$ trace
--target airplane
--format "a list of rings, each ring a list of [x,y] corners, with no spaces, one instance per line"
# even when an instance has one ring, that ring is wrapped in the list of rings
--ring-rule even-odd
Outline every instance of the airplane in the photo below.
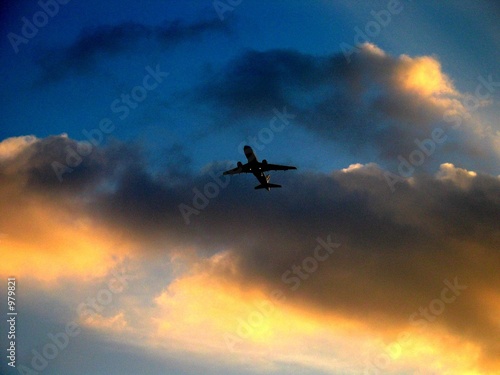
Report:
[[[269,192],[271,188],[280,188],[281,185],[270,183],[270,175],[266,175],[265,172],[273,170],[287,170],[298,169],[293,166],[286,166],[273,164],[269,164],[265,159],[261,162],[259,162],[253,150],[250,146],[246,145],[243,150],[248,161],[245,165],[239,161],[236,168],[224,172],[223,175],[231,175],[243,173],[253,173],[260,183],[255,189],[265,189]]]

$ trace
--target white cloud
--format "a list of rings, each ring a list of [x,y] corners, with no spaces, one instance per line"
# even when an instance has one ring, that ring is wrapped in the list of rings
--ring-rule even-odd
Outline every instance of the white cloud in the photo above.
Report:
[[[436,174],[436,178],[443,181],[450,181],[463,189],[467,189],[471,185],[472,181],[477,175],[477,173],[473,171],[469,171],[465,169],[456,167],[450,163],[442,163],[439,170]]]

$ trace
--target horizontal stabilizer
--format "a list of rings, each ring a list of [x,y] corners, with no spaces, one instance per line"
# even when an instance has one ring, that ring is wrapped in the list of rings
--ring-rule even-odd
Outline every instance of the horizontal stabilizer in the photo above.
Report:
[[[269,188],[280,188],[283,186],[276,184],[272,184],[268,183],[267,185],[262,185],[262,184],[255,187],[255,189],[268,189],[269,191]]]

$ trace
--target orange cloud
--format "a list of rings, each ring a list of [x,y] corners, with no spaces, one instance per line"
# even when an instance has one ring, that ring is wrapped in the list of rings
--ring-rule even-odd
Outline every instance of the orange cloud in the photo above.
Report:
[[[449,77],[442,72],[440,62],[434,58],[429,56],[425,56],[412,58],[406,55],[402,55],[399,59],[399,64],[396,70],[396,79],[403,88],[408,91],[412,91],[426,97],[445,94],[458,95]]]
[[[131,252],[131,245],[118,235],[103,228],[88,218],[74,206],[70,207],[57,207],[42,197],[16,193],[17,186],[2,186],[2,200],[0,207],[2,214],[0,218],[0,231],[3,235],[0,239],[0,250],[3,255],[4,261],[0,263],[0,274],[4,276],[16,276],[20,278],[28,278],[51,283],[61,277],[89,278],[102,276],[120,260]]]
[[[410,57],[406,55],[402,55],[398,58],[396,67],[393,74],[393,79],[397,88],[408,94],[415,95],[426,101],[442,111],[446,111],[450,114],[459,115],[463,117],[468,116],[467,111],[460,100],[463,96],[454,86],[452,81],[442,70],[440,62],[435,58],[430,56]]]
[[[37,138],[31,135],[26,136],[11,137],[0,142],[0,160],[10,158],[15,156],[31,144],[37,140]]]
[[[255,366],[268,367],[272,362],[285,361],[318,368],[338,368],[335,358],[315,357],[314,350],[304,349],[304,342],[317,341],[315,345],[330,335],[336,342],[342,338],[350,341],[348,334],[356,323],[340,317],[326,321],[287,302],[286,288],[273,290],[257,285],[245,288],[237,281],[226,278],[214,271],[218,264],[231,262],[231,252],[216,255],[195,266],[196,272],[180,277],[155,299],[156,308],[151,317],[153,330],[150,343],[155,346],[159,345],[172,346],[178,349],[219,356],[225,360],[240,362],[250,361]],[[347,366],[347,360],[342,366]]]
[[[115,238],[99,228],[80,219],[74,219],[70,224],[61,217],[52,217],[53,212],[42,207],[21,210],[30,217],[30,223],[24,227],[24,234],[14,230],[7,226],[3,226],[4,234],[0,244],[0,250],[4,256],[4,260],[0,266],[0,274],[34,279],[49,282],[54,281],[61,277],[93,278],[105,275],[116,263],[118,259],[126,254],[127,246],[120,243],[119,239]]]
[[[219,263],[231,263],[232,254],[226,251],[194,266],[195,271],[180,277],[155,299],[156,308],[149,314],[151,322],[150,344],[213,356],[220,356],[221,360],[229,360],[244,363],[251,361],[252,365],[270,369],[277,363],[290,363],[325,371],[353,371],[359,374],[369,369],[381,371],[408,371],[420,369],[432,370],[444,374],[483,374],[479,368],[481,349],[478,345],[450,333],[437,323],[430,324],[423,330],[411,325],[399,326],[386,322],[376,325],[371,322],[358,321],[346,316],[318,311],[294,301],[293,293],[284,288],[278,292],[259,285],[244,288],[222,272],[213,272]],[[397,336],[404,331],[407,335],[405,341]]]
[[[31,167],[22,153],[33,145],[38,140],[33,135],[6,139],[0,143],[0,175],[2,182],[0,186],[0,213],[0,249],[4,260],[0,265],[0,275],[31,279],[51,283],[62,277],[92,278],[102,276],[122,259],[131,252],[132,244],[117,234],[101,226],[86,215],[78,199],[66,199],[62,194],[56,197],[40,192],[33,191],[28,188],[30,180],[23,172]]]
[[[125,318],[124,312],[120,312],[110,317],[104,317],[98,314],[95,314],[91,317],[84,318],[80,319],[80,325],[93,329],[97,330],[101,330],[121,332],[129,330],[128,324]]]

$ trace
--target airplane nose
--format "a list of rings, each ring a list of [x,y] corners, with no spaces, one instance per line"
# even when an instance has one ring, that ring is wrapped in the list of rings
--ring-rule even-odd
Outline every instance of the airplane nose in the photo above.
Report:
[[[249,161],[255,159],[255,155],[252,148],[250,146],[246,145],[243,150],[244,150],[245,155]]]

